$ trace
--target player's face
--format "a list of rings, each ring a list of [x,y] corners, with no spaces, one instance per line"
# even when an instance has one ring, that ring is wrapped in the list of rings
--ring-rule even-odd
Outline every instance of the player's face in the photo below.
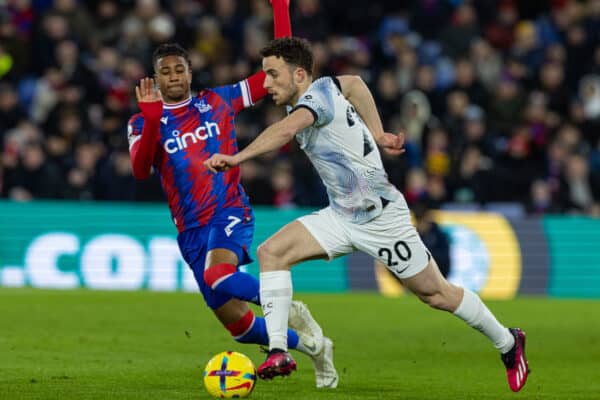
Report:
[[[281,57],[271,56],[263,58],[263,69],[267,75],[263,86],[272,96],[274,102],[278,105],[293,105],[297,99],[298,87],[294,79],[294,68],[285,62]]]
[[[173,55],[160,58],[156,61],[155,70],[155,77],[164,100],[168,103],[172,103],[182,101],[186,99],[190,96],[190,88],[192,77],[187,61],[183,57]]]

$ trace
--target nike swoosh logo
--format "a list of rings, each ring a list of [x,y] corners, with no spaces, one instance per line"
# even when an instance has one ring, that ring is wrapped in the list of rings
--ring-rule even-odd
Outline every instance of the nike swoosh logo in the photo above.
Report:
[[[316,344],[313,343],[312,346],[307,345],[309,344],[304,344],[305,347],[312,353],[314,353],[316,350]]]
[[[271,311],[265,313],[263,313],[263,317],[266,317],[271,314]]]
[[[400,274],[409,268],[409,266],[406,266],[406,267],[398,271],[397,269],[397,272],[399,274]]]
[[[335,377],[333,378],[332,378],[330,382],[325,384],[324,386],[327,387],[332,387],[337,380],[337,378]]]

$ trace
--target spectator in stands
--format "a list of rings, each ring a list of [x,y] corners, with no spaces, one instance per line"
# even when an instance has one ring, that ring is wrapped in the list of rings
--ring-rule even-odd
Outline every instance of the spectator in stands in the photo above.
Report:
[[[308,39],[311,42],[319,41],[328,36],[330,32],[330,26],[329,15],[325,13],[320,0],[298,0],[292,10],[292,16],[294,23],[294,27],[295,35]]]
[[[95,197],[102,200],[123,201],[131,201],[140,199],[136,194],[136,183],[132,175],[132,171],[129,153],[125,148],[114,152],[110,155],[108,159],[98,163],[99,167],[94,182],[93,191]]]
[[[10,175],[6,183],[6,190],[9,198],[22,201],[37,198],[42,199],[61,198],[61,191],[64,185],[60,171],[57,166],[47,161],[44,150],[39,143],[35,142],[25,144],[16,167],[13,174]]]
[[[250,161],[241,165],[241,173],[242,177],[241,182],[252,204],[261,205],[273,205],[274,191],[268,178],[268,172],[259,163],[254,160],[250,160]],[[238,130],[240,125],[238,124]]]
[[[380,2],[299,0],[292,2],[292,15],[297,34],[313,41],[317,76],[350,73],[361,75],[379,101],[381,115],[387,131],[407,130],[407,154],[400,157],[382,156],[391,183],[406,189],[415,201],[424,198],[435,207],[452,200],[483,202],[516,201],[535,214],[570,209],[595,214],[600,171],[600,0],[536,2],[518,2],[513,0],[398,2]],[[150,51],[154,43],[175,39],[190,50],[193,87],[211,87],[245,77],[260,67],[260,50],[270,37],[271,15],[267,0],[232,1],[156,0],[40,1],[23,0],[0,3],[0,192],[3,197],[26,199],[42,196],[105,199],[163,199],[155,176],[147,182],[130,184],[129,170],[122,163],[125,141],[125,117],[136,107],[130,88],[151,70]],[[244,168],[246,184],[255,201],[266,204],[323,206],[328,199],[314,171],[293,145],[257,160],[255,167]],[[239,119],[239,143],[241,148],[275,118],[266,102]],[[82,143],[97,148],[95,171],[82,180],[76,162]],[[39,187],[39,175],[68,186],[57,192]],[[275,195],[272,179],[286,189]],[[273,178],[274,165],[288,165]],[[480,177],[487,176],[494,185],[485,185]]]
[[[431,210],[423,203],[416,203],[412,208],[416,228],[423,242],[437,263],[440,271],[446,279],[449,275],[451,267],[450,248],[450,243],[447,235],[434,220]]]
[[[383,70],[377,80],[377,95],[376,100],[381,118],[385,121],[389,121],[392,117],[392,116],[398,112],[398,107],[401,97],[401,93],[399,85],[393,70]]]
[[[434,126],[428,133],[426,137],[424,155],[424,166],[425,170],[430,177],[435,176],[444,178],[450,174],[451,160],[449,141],[449,136],[446,130],[439,126]]]
[[[420,166],[422,163],[422,148],[424,133],[432,117],[429,103],[426,96],[421,92],[417,90],[412,90],[404,95],[402,99],[400,115],[400,123],[405,134],[405,147],[406,151],[405,155],[408,159],[411,166]]]
[[[413,168],[408,171],[406,181],[406,186],[403,191],[403,193],[409,206],[411,206],[420,202],[423,202],[427,200],[427,176],[423,170],[419,168]]]
[[[272,187],[274,191],[274,196],[272,203],[275,207],[282,208],[287,208],[294,207],[294,199],[295,195],[294,188],[294,178],[292,172],[292,165],[287,161],[278,161],[270,173],[271,188]]]
[[[499,79],[502,68],[502,61],[498,51],[493,48],[486,40],[480,38],[473,41],[471,46],[470,59],[472,63],[477,80],[484,86],[487,92],[492,93]]]
[[[440,34],[441,41],[445,54],[449,56],[453,59],[457,59],[468,55],[470,45],[475,38],[479,36],[479,29],[476,12],[472,4],[463,1],[455,10],[449,22]]]
[[[99,154],[98,147],[93,144],[84,142],[76,146],[74,159],[70,161],[72,164],[66,174],[67,178],[64,189],[64,197],[69,199],[88,200],[101,196],[96,195],[95,190],[98,160],[101,154]]]
[[[541,179],[537,179],[532,183],[531,188],[530,199],[527,208],[527,212],[531,215],[540,216],[546,214],[554,214],[564,211],[553,198],[550,186],[547,182]]]
[[[596,175],[590,173],[587,160],[583,155],[575,153],[568,158],[565,166],[564,177],[567,185],[569,197],[569,209],[573,211],[584,212],[589,212],[596,203],[600,202],[600,176]]]
[[[496,137],[492,132],[487,129],[485,118],[485,113],[481,107],[471,104],[466,109],[464,113],[464,121],[462,130],[463,134],[455,141],[454,150],[454,161],[458,161],[458,156],[463,153],[467,147],[474,146],[480,150],[482,156],[486,158],[485,162],[493,167],[493,161],[496,156]]]
[[[481,204],[487,202],[492,196],[492,190],[494,186],[491,175],[478,147],[472,146],[465,149],[460,159],[457,171],[451,178],[449,184],[452,198],[454,202],[463,203],[474,203]]]
[[[525,99],[521,89],[516,79],[511,76],[507,71],[501,77],[496,87],[495,92],[489,106],[489,125],[492,130],[503,136],[508,136],[514,127],[515,123],[521,119],[522,110],[525,104]]]
[[[443,115],[445,108],[445,99],[443,91],[437,86],[437,72],[433,66],[425,64],[420,66],[417,71],[416,76],[415,87],[426,96],[431,108],[432,115],[437,118]]]
[[[0,150],[4,134],[8,131],[16,127],[18,123],[27,118],[27,117],[19,102],[18,94],[13,86],[7,83],[1,83],[0,86]]]

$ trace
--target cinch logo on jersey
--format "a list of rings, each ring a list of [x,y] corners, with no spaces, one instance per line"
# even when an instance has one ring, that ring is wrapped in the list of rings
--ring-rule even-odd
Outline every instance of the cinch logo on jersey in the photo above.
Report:
[[[173,130],[172,132],[173,138],[170,138],[165,141],[163,146],[166,152],[170,154],[173,154],[188,147],[190,144],[194,144],[200,141],[204,141],[215,136],[220,136],[220,130],[218,124],[213,122],[205,122],[203,126],[199,126],[194,132],[188,132],[181,134],[179,130]]]

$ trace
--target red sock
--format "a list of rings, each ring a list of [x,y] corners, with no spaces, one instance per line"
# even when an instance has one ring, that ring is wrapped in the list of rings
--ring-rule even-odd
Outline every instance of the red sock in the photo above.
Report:
[[[226,325],[226,328],[235,339],[241,338],[243,336],[251,329],[255,319],[255,317],[251,309],[237,321]]]
[[[204,274],[204,279],[206,283],[209,287],[214,290],[217,285],[228,277],[235,273],[237,271],[236,267],[232,264],[223,263],[221,264],[217,264],[205,269]]]

